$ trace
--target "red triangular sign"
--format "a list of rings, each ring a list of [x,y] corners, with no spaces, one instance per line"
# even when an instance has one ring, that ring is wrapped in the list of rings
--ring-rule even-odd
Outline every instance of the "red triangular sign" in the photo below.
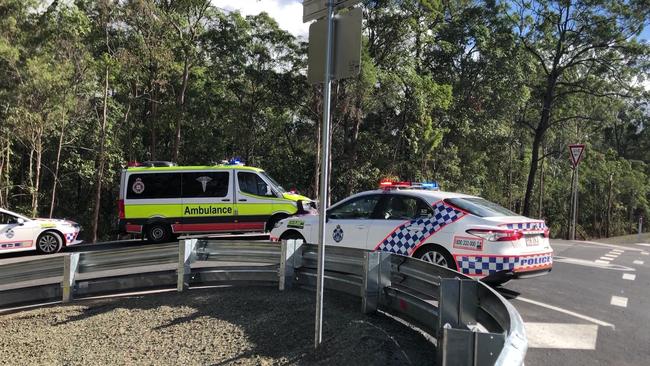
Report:
[[[573,169],[574,168],[579,164],[582,159],[585,146],[584,144],[571,144],[573,145],[569,145],[570,156],[572,164]]]

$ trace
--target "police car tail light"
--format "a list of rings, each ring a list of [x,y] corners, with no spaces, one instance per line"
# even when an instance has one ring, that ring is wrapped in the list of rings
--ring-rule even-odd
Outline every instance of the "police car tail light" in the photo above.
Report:
[[[479,229],[470,229],[466,231],[469,234],[474,235],[480,237],[489,241],[515,241],[521,239],[523,236],[523,232],[516,230],[501,230]]]

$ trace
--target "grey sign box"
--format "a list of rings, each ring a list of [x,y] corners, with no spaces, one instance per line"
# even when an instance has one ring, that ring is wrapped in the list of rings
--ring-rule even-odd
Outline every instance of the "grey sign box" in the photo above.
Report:
[[[360,70],[361,48],[362,12],[360,8],[355,8],[344,14],[337,14],[334,18],[334,33],[333,70],[331,70],[332,79],[336,80],[348,78],[358,75]],[[308,73],[308,80],[311,84],[324,82],[325,73],[325,62],[327,42],[327,21],[324,19],[311,24],[309,32]]]
[[[327,16],[327,4],[328,0],[303,0],[303,23],[313,20],[321,19]],[[360,0],[330,0],[334,2],[334,9],[339,9],[352,6],[362,1]]]

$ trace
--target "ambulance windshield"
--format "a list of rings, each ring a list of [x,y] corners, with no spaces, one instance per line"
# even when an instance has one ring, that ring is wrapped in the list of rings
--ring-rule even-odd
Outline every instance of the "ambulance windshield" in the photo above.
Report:
[[[266,173],[267,172],[262,171],[259,173],[270,182],[274,187],[277,190],[281,193],[286,193],[286,190],[280,185],[271,177]]]

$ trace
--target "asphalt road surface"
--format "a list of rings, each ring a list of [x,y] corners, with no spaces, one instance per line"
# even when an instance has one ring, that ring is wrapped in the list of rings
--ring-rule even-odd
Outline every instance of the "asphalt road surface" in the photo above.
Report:
[[[554,267],[551,273],[541,277],[512,281],[500,287],[499,292],[511,301],[519,311],[526,325],[529,347],[526,359],[526,366],[557,365],[618,365],[650,365],[650,255],[650,244],[611,245],[600,243],[553,240],[552,245],[555,251]]]

